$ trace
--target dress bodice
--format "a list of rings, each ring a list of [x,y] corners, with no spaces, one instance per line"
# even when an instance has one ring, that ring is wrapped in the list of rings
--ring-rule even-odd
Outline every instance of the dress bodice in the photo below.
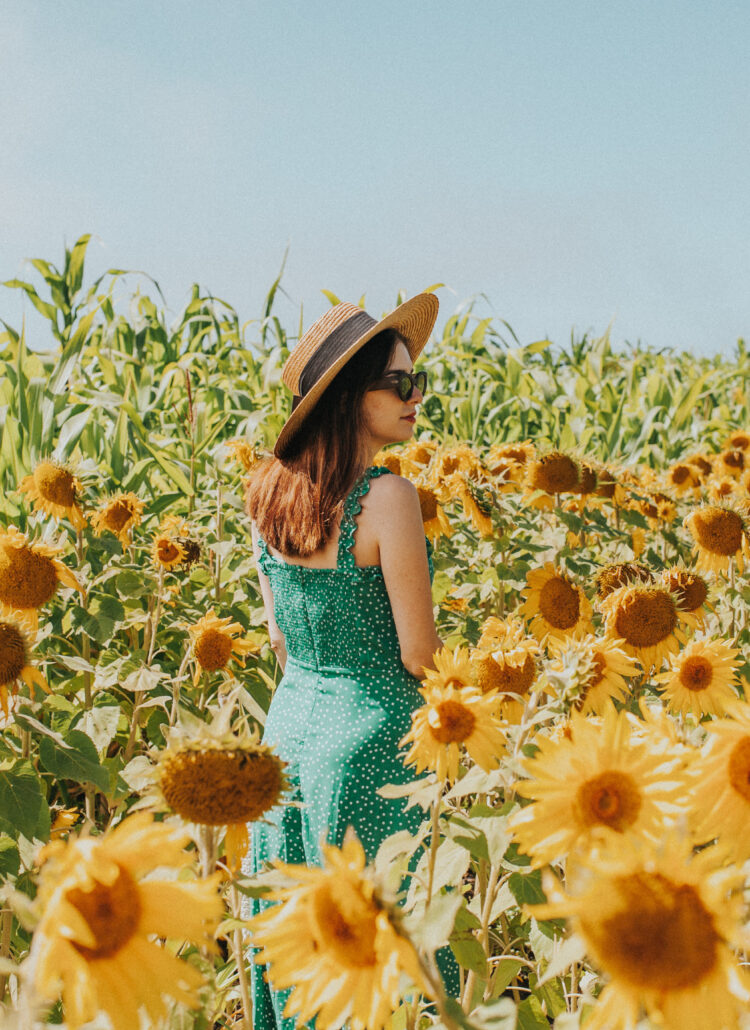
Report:
[[[260,568],[268,577],[274,597],[274,617],[285,638],[288,656],[299,664],[323,671],[352,670],[392,665],[400,660],[399,642],[382,571],[380,565],[356,566],[352,551],[362,499],[369,489],[371,480],[390,471],[384,467],[372,466],[359,478],[345,500],[341,523],[336,568],[311,567],[290,563],[271,554],[263,539],[259,536]],[[430,578],[434,577],[430,542],[426,539]]]

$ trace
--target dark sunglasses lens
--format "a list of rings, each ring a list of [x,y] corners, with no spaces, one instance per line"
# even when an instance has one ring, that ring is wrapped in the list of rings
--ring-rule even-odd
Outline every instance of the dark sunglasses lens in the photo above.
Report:
[[[427,384],[427,373],[424,371],[420,371],[415,374],[414,381],[416,387],[420,392],[424,394],[426,390]]]
[[[411,378],[408,375],[404,374],[399,377],[397,384],[397,389],[399,397],[403,401],[407,401],[411,395],[413,387]]]

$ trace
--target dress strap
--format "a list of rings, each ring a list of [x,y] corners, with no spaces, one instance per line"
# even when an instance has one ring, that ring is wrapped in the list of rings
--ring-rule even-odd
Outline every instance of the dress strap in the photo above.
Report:
[[[362,511],[361,498],[368,492],[372,479],[376,478],[383,474],[390,474],[390,470],[383,466],[370,466],[356,482],[345,500],[338,545],[337,569],[352,569],[356,567],[352,550],[354,543],[356,528],[355,517]]]
[[[257,538],[260,553],[259,556],[258,566],[261,572],[268,576],[269,571],[269,567],[272,563],[272,559],[267,547],[266,543],[262,536],[258,534]]]

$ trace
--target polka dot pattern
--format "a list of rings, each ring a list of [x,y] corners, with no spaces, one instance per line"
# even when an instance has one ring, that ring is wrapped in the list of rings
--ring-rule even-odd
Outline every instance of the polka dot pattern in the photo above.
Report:
[[[386,783],[407,783],[414,777],[399,758],[399,741],[410,728],[412,712],[421,704],[419,681],[403,667],[395,625],[381,566],[356,567],[352,551],[361,501],[373,478],[390,472],[382,467],[370,467],[345,499],[336,569],[313,568],[290,564],[272,555],[260,539],[260,568],[268,576],[274,597],[275,618],[286,639],[288,658],[284,674],[271,701],[263,737],[288,764],[292,804],[281,804],[269,813],[266,822],[251,825],[252,849],[246,861],[247,872],[258,872],[272,859],[311,865],[321,864],[320,841],[324,839],[341,847],[347,826],[353,826],[370,860],[385,837],[405,828],[414,834],[422,819],[418,805],[406,810],[404,799],[383,799],[376,791]],[[288,991],[275,992],[253,967],[254,1026],[263,1030],[291,1030],[296,1021],[281,1015]],[[250,912],[261,911],[263,901],[252,899]],[[426,541],[431,579],[433,575],[431,544]]]

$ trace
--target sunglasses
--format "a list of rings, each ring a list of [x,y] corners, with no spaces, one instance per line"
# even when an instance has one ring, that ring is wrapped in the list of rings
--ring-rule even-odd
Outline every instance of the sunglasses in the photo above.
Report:
[[[421,370],[411,373],[404,370],[388,373],[382,378],[375,381],[368,390],[381,390],[388,389],[395,390],[402,402],[408,401],[415,389],[424,395],[427,387],[427,373]]]

